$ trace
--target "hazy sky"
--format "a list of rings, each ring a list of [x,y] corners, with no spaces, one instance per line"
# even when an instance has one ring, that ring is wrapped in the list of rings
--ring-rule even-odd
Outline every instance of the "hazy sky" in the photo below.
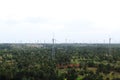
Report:
[[[65,42],[65,40],[68,42],[89,42],[93,43],[100,42],[108,42],[108,38],[110,37],[112,38],[112,42],[119,43],[120,43],[120,0],[0,0],[0,42],[36,42],[38,39],[40,43],[45,41],[50,43],[54,33],[55,38],[57,41],[55,42]]]

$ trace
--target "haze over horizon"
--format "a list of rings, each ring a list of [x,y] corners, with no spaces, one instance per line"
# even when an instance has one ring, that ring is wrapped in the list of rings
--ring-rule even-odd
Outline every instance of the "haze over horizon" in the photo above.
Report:
[[[53,32],[57,43],[67,42],[92,43],[104,43],[102,42],[108,43],[108,39],[111,38],[113,43],[120,43],[120,36],[119,38],[120,32],[120,9],[119,11],[120,5],[120,1],[118,0],[1,0],[0,3],[0,43],[8,43],[17,42],[17,43],[21,41],[24,42],[37,42],[38,39],[40,43],[41,42],[51,42],[52,36],[53,38]]]

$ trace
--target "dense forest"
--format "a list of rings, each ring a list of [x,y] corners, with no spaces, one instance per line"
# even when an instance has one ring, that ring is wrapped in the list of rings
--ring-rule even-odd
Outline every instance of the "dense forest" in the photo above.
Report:
[[[74,44],[54,44],[54,48],[52,44],[0,44],[0,80],[120,80],[120,44]]]

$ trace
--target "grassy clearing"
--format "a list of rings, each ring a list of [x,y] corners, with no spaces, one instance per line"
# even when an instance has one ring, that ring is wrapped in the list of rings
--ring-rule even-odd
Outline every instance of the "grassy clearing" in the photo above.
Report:
[[[97,69],[98,68],[92,67],[88,67],[87,69],[94,72],[95,73]]]

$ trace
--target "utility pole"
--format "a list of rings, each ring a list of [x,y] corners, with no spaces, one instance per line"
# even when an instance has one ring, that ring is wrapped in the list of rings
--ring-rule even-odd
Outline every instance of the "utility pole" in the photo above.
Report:
[[[43,47],[45,48],[46,47],[46,43],[44,39]]]
[[[108,45],[109,49],[108,55],[112,54],[111,53],[111,38],[109,38],[109,45],[108,43],[109,47]]]
[[[54,43],[55,45],[55,40],[53,36],[52,43],[52,58],[54,61],[55,55],[55,48]]]
[[[65,39],[65,44],[67,44],[67,39]]]

